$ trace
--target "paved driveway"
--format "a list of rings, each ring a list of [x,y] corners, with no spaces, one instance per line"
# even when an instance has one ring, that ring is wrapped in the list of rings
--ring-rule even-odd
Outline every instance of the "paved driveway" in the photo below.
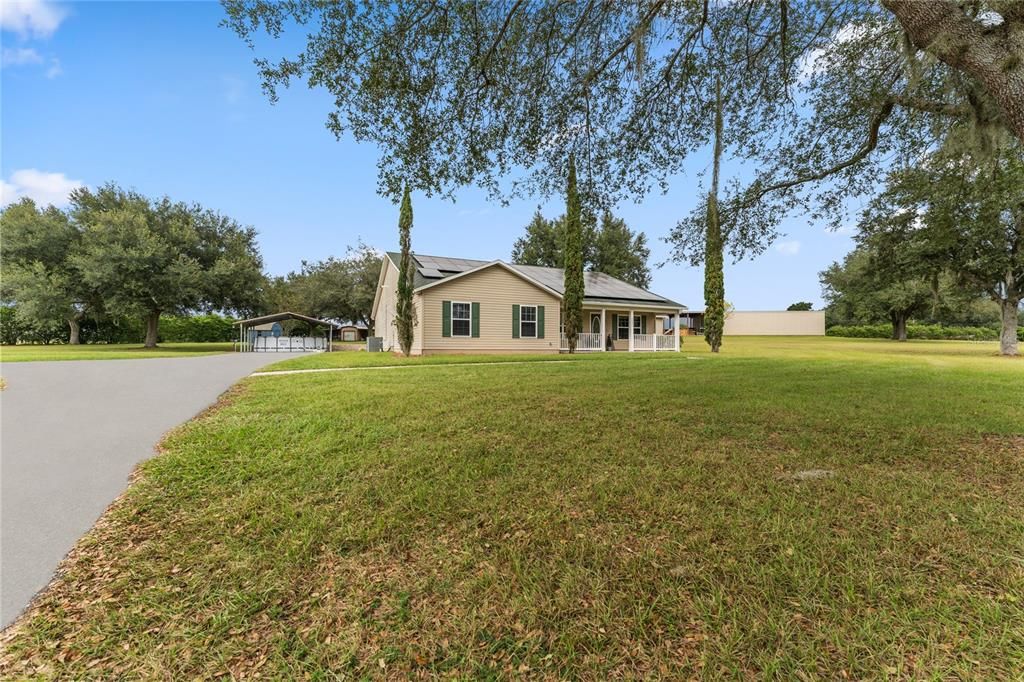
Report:
[[[280,357],[256,352],[186,358],[6,363],[0,371],[8,385],[0,394],[0,627],[6,627],[50,580],[60,561],[114,499],[126,488],[128,476],[136,464],[152,455],[154,446],[164,433],[200,412],[237,380]]]

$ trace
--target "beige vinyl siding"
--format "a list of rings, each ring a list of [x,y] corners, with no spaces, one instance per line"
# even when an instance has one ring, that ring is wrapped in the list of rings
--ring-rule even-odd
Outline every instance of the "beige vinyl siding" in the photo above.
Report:
[[[423,325],[424,313],[421,296],[414,294],[413,299],[413,304],[415,319],[413,342],[411,352],[412,355],[421,355],[423,351]]]
[[[387,351],[400,352],[401,350],[398,340],[397,331],[395,324],[397,300],[397,286],[399,271],[391,260],[387,258],[386,265],[387,269],[382,285],[384,287],[378,309],[378,319],[374,320],[374,334],[383,338],[383,349]],[[418,355],[422,353],[422,326],[423,312],[420,297],[415,294],[413,299],[415,316],[414,334],[411,354]]]
[[[394,322],[397,297],[398,270],[390,258],[386,258],[386,271],[382,286],[381,299],[378,304],[377,317],[374,321],[374,333],[383,339],[383,350],[398,350],[397,334]]]
[[[806,335],[823,336],[825,332],[825,320],[824,311],[734,311],[727,316],[724,325],[723,335]]]
[[[423,353],[466,352],[559,352],[559,299],[551,293],[530,283],[500,266],[493,266],[427,289],[418,294]],[[480,304],[479,337],[442,337],[442,302],[446,301],[476,302]],[[512,338],[512,308],[513,304],[545,306],[544,338]]]

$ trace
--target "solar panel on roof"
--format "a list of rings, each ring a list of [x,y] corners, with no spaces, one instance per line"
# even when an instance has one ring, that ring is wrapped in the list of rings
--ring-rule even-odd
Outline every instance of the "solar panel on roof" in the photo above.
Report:
[[[435,268],[429,267],[421,267],[417,269],[421,275],[428,278],[439,278],[443,277],[441,272]]]

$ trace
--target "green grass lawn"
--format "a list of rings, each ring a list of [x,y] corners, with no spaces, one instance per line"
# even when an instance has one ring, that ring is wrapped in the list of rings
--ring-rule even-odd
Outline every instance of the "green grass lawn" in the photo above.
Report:
[[[608,678],[613,677],[1011,679],[1024,670],[1024,362],[994,357],[995,344],[807,339],[727,339],[726,353],[714,358],[689,338],[682,354],[598,354],[569,363],[423,366],[403,370],[250,377],[205,415],[173,433],[126,493],[73,552],[52,587],[3,641],[0,675],[87,678],[310,677]],[[339,354],[303,357],[300,361],[337,363]],[[800,476],[811,469],[831,472],[822,478]]]
[[[228,352],[232,350],[232,343],[162,343],[155,349],[147,349],[139,344],[86,344],[74,346],[62,344],[46,345],[0,345],[0,362],[23,362],[34,361],[77,360],[132,359],[202,355]]]
[[[562,361],[584,359],[583,354],[574,358],[567,355],[553,354],[479,355],[435,355],[406,357],[391,352],[347,352],[309,353],[298,354],[269,366],[262,371],[363,367],[397,366],[410,365],[466,364],[510,362],[520,363],[527,362]]]

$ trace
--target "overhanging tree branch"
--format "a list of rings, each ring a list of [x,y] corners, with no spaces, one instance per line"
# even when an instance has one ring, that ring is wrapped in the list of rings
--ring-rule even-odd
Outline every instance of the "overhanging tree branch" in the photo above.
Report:
[[[821,171],[762,186],[755,182],[748,191],[748,195],[741,204],[739,208],[746,208],[755,204],[766,195],[776,191],[788,189],[810,182],[823,180],[861,161],[877,148],[880,127],[891,114],[897,104],[892,97],[888,97],[869,122],[868,134],[863,144],[852,156]]]
[[[635,43],[635,37],[643,31],[660,11],[664,7],[666,0],[656,0],[640,20],[634,30],[629,32],[628,36],[596,67],[587,73],[582,80],[584,87],[589,86],[595,80],[602,75],[609,65],[625,52],[629,47]]]

